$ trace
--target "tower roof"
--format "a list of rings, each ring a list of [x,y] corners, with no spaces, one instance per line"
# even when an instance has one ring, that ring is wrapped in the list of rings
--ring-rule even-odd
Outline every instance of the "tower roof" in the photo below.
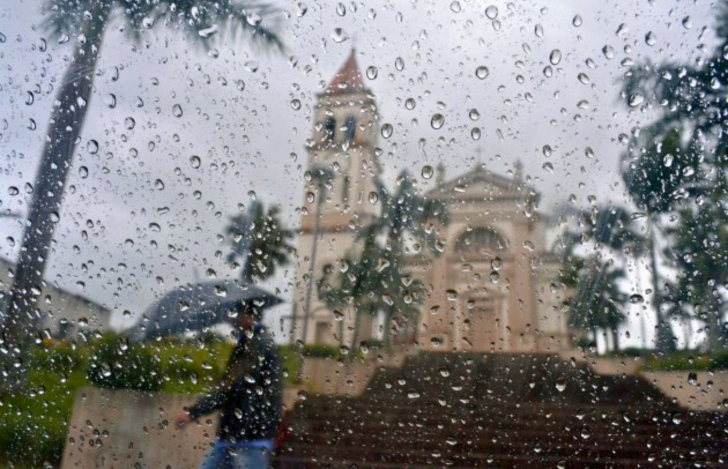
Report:
[[[346,61],[331,81],[326,91],[326,94],[341,94],[362,91],[366,88],[363,81],[362,74],[356,60],[356,52],[353,48],[350,54]]]

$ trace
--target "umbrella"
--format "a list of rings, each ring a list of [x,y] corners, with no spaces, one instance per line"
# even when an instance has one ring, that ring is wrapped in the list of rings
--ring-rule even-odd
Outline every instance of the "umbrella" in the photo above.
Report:
[[[242,285],[235,281],[224,281],[193,284],[178,288],[168,293],[150,306],[144,313],[145,319],[135,329],[132,334],[133,339],[140,340],[163,336],[181,334],[192,331],[199,331],[206,327],[228,321],[233,317],[243,303],[249,303],[261,310],[283,303],[281,298],[263,289],[253,285]]]

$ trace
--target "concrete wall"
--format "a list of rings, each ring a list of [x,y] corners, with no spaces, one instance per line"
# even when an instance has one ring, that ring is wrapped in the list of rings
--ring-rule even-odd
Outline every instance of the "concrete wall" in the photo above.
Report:
[[[172,423],[176,415],[194,400],[194,396],[151,394],[131,391],[82,388],[77,395],[70,424],[61,469],[127,468],[131,467],[171,469],[195,468],[199,466],[210,443],[214,441],[216,420],[214,416],[200,419],[200,424],[194,423],[179,431]]]
[[[682,405],[692,410],[711,411],[728,411],[728,370],[720,370],[714,372],[700,371],[695,373],[696,381],[689,379],[690,371],[660,372],[643,372],[644,378],[654,384],[668,396],[676,399]]]

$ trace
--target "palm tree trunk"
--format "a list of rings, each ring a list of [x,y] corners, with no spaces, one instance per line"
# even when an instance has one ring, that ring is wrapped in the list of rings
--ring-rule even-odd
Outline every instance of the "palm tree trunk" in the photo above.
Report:
[[[314,277],[315,271],[315,265],[318,247],[318,240],[320,232],[320,211],[323,200],[325,188],[325,184],[320,184],[317,196],[317,201],[314,225],[313,243],[309,271],[309,276],[304,307],[303,327],[302,336],[302,343],[306,343],[307,340],[308,326],[310,314],[310,309],[313,285],[315,281]]]
[[[354,308],[355,320],[354,328],[353,332],[351,345],[349,355],[350,359],[354,357],[358,348],[358,340],[360,333],[360,329],[361,315],[365,313],[355,306]]]
[[[648,218],[648,247],[650,258],[650,263],[652,272],[653,294],[652,299],[657,322],[656,331],[656,339],[655,346],[658,351],[667,352],[671,352],[675,351],[675,343],[674,336],[669,323],[665,318],[662,311],[662,294],[660,290],[660,283],[659,274],[657,266],[655,242],[656,233],[655,233],[652,220]]]
[[[66,179],[72,163],[73,153],[80,136],[87,114],[93,88],[93,80],[105,28],[111,9],[111,0],[96,1],[90,19],[86,19],[82,29],[84,41],[80,41],[78,48],[60,83],[57,98],[58,104],[53,108],[36,178],[13,285],[7,307],[7,314],[4,325],[5,347],[16,356],[8,358],[22,361],[26,354],[37,318],[34,312],[37,298],[42,288],[43,276],[49,255],[55,226],[60,213]],[[23,365],[18,368],[19,376],[24,374]]]
[[[619,334],[618,325],[614,325],[611,329],[612,339],[612,350],[616,352],[620,349]]]

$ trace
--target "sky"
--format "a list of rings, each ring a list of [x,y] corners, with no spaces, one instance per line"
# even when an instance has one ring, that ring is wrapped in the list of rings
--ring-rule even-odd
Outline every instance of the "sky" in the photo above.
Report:
[[[449,179],[478,164],[505,176],[520,159],[527,177],[542,195],[541,210],[548,214],[569,205],[588,206],[590,201],[629,203],[619,177],[619,156],[626,146],[620,141],[656,115],[649,98],[641,107],[629,108],[620,95],[620,83],[632,62],[693,62],[710,53],[712,21],[717,2],[567,0],[559,2],[410,1],[278,2],[280,13],[263,24],[277,24],[286,49],[281,53],[262,51],[243,38],[182,36],[160,22],[140,32],[141,42],[131,42],[117,16],[108,29],[103,44],[87,121],[77,147],[45,279],[111,308],[117,328],[135,320],[156,298],[177,286],[214,276],[221,279],[235,275],[224,262],[228,250],[225,229],[228,219],[254,199],[281,206],[288,226],[297,227],[306,161],[305,141],[312,134],[312,108],[320,94],[354,47],[361,68],[377,67],[376,79],[364,79],[378,101],[381,125],[392,124],[393,136],[379,141],[386,181],[407,167],[418,176],[422,166],[443,163]],[[0,211],[21,214],[21,218],[0,217],[0,255],[14,259],[19,248],[23,221],[56,89],[78,38],[63,43],[47,39],[40,0],[18,0],[0,5]],[[293,273],[289,267],[266,284],[287,299],[291,296]],[[285,304],[267,317],[279,337],[286,335],[278,319],[291,311]],[[445,115],[445,126],[436,130],[429,124],[434,113]],[[415,99],[415,109],[404,107],[407,98]],[[479,67],[487,67],[487,74],[475,73]],[[469,118],[475,108],[480,119]],[[471,137],[477,126],[481,138]]]

